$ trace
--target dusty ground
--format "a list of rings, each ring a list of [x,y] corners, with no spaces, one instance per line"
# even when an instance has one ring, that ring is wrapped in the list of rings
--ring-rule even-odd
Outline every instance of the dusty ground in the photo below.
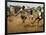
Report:
[[[37,14],[33,14],[34,17],[33,18],[33,20],[31,19],[32,17],[29,15],[23,24],[23,21],[20,16],[20,13],[19,15],[15,17],[16,16],[10,16],[6,19],[8,20],[7,23],[8,32],[16,33],[17,32],[32,32],[43,31],[43,19],[39,21],[39,24],[38,21],[40,19],[38,19],[33,23],[32,23],[35,19],[37,16]]]

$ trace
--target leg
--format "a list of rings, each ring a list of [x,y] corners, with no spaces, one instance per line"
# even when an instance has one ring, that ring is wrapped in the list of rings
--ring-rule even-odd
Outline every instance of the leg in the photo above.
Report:
[[[37,17],[32,24],[35,23],[36,20],[40,18],[38,17]]]
[[[39,18],[38,24],[39,22],[42,18],[41,19]]]

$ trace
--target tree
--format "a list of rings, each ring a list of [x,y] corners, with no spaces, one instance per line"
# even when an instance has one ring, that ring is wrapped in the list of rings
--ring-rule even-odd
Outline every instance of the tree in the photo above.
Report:
[[[36,9],[40,11],[41,11],[41,7],[39,5]]]

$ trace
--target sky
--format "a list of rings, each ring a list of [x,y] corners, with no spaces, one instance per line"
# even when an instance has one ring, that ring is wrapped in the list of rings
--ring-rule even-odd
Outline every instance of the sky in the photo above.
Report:
[[[30,8],[39,6],[43,7],[43,4],[38,4],[34,3],[36,4],[32,3],[25,3],[13,2],[7,2],[7,6],[10,7],[10,5],[17,6],[21,6],[22,8],[23,4],[26,8]]]

